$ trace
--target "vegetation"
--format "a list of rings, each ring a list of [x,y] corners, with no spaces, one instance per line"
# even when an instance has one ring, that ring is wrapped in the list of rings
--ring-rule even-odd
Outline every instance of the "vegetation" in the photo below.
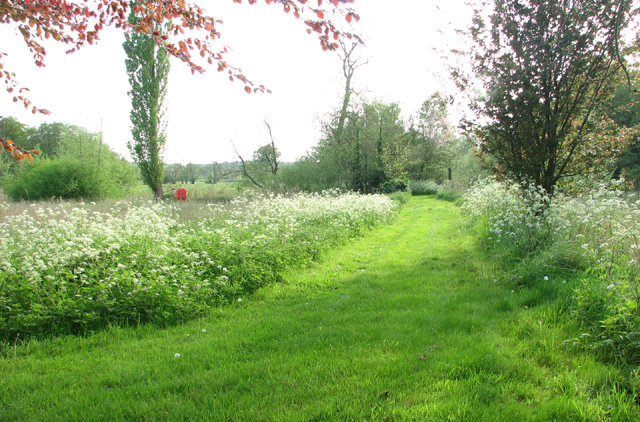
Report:
[[[161,199],[163,195],[162,185],[164,166],[162,154],[166,139],[165,129],[166,125],[164,117],[165,100],[170,66],[168,53],[166,49],[156,45],[152,36],[146,33],[134,33],[126,35],[126,40],[123,45],[127,57],[125,61],[129,82],[131,88],[129,92],[132,107],[130,113],[132,128],[131,132],[133,140],[128,143],[128,147],[134,160],[138,165],[143,181],[154,193],[156,199]],[[133,26],[138,25],[139,18],[132,9],[129,20]],[[165,33],[167,29],[156,25],[154,32]]]
[[[590,354],[562,345],[563,341],[579,332],[569,317],[563,319],[550,295],[571,289],[551,273],[547,282],[541,275],[538,286],[520,287],[506,279],[499,266],[486,261],[476,246],[476,235],[464,225],[458,207],[429,197],[412,198],[394,222],[323,256],[320,263],[284,274],[283,281],[190,323],[163,330],[150,326],[114,328],[84,338],[68,337],[10,345],[0,363],[0,419],[11,421],[132,419],[137,420],[243,420],[286,421],[333,420],[366,421],[450,420],[491,421],[508,419],[528,421],[638,420],[640,412],[633,398],[638,386],[637,374],[597,362]]]
[[[474,47],[466,53],[473,65],[473,72],[482,85],[484,94],[471,103],[480,117],[489,123],[476,126],[482,150],[495,159],[497,172],[520,183],[533,183],[551,193],[560,179],[569,175],[582,174],[599,169],[598,160],[607,159],[607,152],[616,153],[623,139],[615,133],[598,137],[597,132],[611,132],[608,126],[599,127],[598,113],[615,86],[617,75],[623,74],[625,63],[621,34],[630,21],[632,2],[628,0],[605,1],[583,0],[577,2],[538,0],[532,1],[496,0],[490,16],[485,19],[480,8],[476,12],[473,25],[469,30]],[[475,89],[474,81],[460,70],[453,73],[462,89]]]
[[[212,48],[218,22],[183,1],[137,2],[100,0],[96,11],[83,5],[10,1],[0,4],[0,22],[16,24],[40,66],[44,57],[42,37],[68,43],[73,50],[95,40],[102,27],[111,24],[124,29],[133,107],[134,141],[129,148],[156,200],[144,202],[145,191],[122,203],[103,199],[126,196],[135,180],[135,169],[103,145],[101,136],[72,125],[53,123],[31,129],[14,118],[0,118],[0,147],[13,155],[0,154],[0,183],[11,202],[0,203],[0,420],[427,420],[636,421],[640,419],[640,202],[632,201],[625,178],[639,180],[636,70],[628,68],[637,45],[624,43],[623,32],[638,13],[630,0],[594,1],[494,0],[493,9],[477,8],[470,28],[472,75],[453,71],[459,87],[475,96],[469,103],[476,115],[461,135],[448,122],[449,97],[431,93],[413,116],[404,118],[398,103],[367,100],[353,91],[355,70],[367,62],[359,58],[360,38],[336,28],[325,16],[321,1],[283,0],[275,2],[298,17],[307,12],[306,26],[319,34],[322,48],[340,51],[346,91],[338,106],[323,123],[319,143],[296,163],[283,163],[268,122],[270,141],[237,162],[202,164],[162,164],[162,108],[169,54],[201,72],[192,52],[243,84],[248,93],[268,90],[251,82]],[[9,70],[0,73],[18,101],[37,113]],[[345,0],[332,0],[327,7],[351,20],[358,18]],[[182,34],[185,29],[206,31],[204,40]],[[176,189],[187,187],[187,200],[175,201]]]
[[[14,200],[38,200],[55,198],[96,200],[106,198],[117,198],[126,196],[137,182],[137,176],[134,168],[103,144],[101,134],[91,133],[80,127],[59,123],[43,124],[36,128],[30,128],[11,118],[0,119],[0,136],[5,133],[12,133],[15,138],[22,140],[23,144],[43,151],[43,157],[32,164],[12,160],[5,157],[0,157],[0,181],[6,193]]]
[[[282,168],[280,182],[288,187],[308,191],[315,191],[335,187],[367,193],[381,191],[406,190],[408,179],[441,181],[448,180],[448,171],[454,164],[454,152],[459,142],[447,120],[447,101],[438,92],[426,100],[417,114],[409,123],[400,119],[401,108],[395,103],[387,104],[375,101],[370,103],[366,102],[351,107],[344,122],[340,119],[342,111],[334,113],[323,126],[323,137],[318,144],[308,155],[287,168]],[[455,176],[468,177],[463,172],[479,174],[479,170],[461,162],[460,170]]]
[[[622,192],[603,187],[583,195],[573,196],[558,194],[551,198],[542,188],[489,181],[478,185],[465,196],[464,208],[480,228],[482,241],[498,260],[511,269],[518,285],[527,287],[574,280],[571,289],[563,289],[561,311],[580,322],[583,333],[567,343],[593,350],[603,360],[636,366],[640,361],[640,344],[638,340],[638,328],[640,324],[640,289],[638,274],[640,226],[640,203],[631,203],[622,196]]]
[[[390,218],[394,208],[393,203],[383,196],[337,195],[334,191],[321,194],[251,201],[240,198],[226,206],[209,204],[201,211],[202,217],[183,222],[179,222],[179,209],[164,204],[140,205],[117,202],[110,213],[94,212],[85,204],[63,204],[53,207],[28,207],[21,214],[5,216],[0,225],[0,287],[0,340],[75,333],[85,333],[112,325],[152,322],[162,326],[205,314],[211,305],[239,300],[259,288],[277,281],[285,269],[309,263],[322,251]]]

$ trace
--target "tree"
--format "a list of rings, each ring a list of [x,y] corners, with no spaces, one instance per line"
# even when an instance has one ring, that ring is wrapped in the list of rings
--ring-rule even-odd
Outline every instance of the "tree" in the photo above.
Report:
[[[613,177],[619,177],[624,173],[625,180],[634,181],[636,189],[640,188],[639,184],[640,178],[640,145],[639,140],[640,124],[640,94],[636,88],[639,76],[636,72],[633,76],[633,81],[634,85],[630,87],[625,84],[621,84],[616,88],[610,103],[607,108],[607,114],[615,123],[620,128],[630,129],[632,138],[626,148],[616,157]]]
[[[188,182],[191,182],[191,184],[195,184],[195,182],[197,179],[199,175],[199,168],[196,164],[190,163],[188,163],[184,168],[184,176]]]
[[[57,122],[51,123],[43,123],[36,129],[29,132],[27,136],[27,140],[21,144],[26,146],[29,148],[36,148],[43,154],[49,156],[55,156],[57,152],[60,143],[63,138],[66,131],[69,130],[69,126],[63,123]]]
[[[337,110],[323,126],[324,135],[313,152],[311,162],[315,161],[318,167],[317,174],[321,175],[326,188],[333,187],[350,189],[368,193],[374,191],[389,178],[399,176],[404,170],[398,166],[404,157],[403,146],[404,123],[399,119],[400,109],[396,103],[387,104],[377,101],[363,103],[348,112],[339,140],[336,137],[336,128],[340,123],[341,112]]]
[[[254,162],[261,166],[266,168],[266,171],[272,175],[275,179],[277,175],[279,167],[279,161],[280,153],[275,145],[270,125],[265,120],[265,124],[269,132],[271,142],[258,148],[254,153]]]
[[[254,152],[252,160],[247,160],[238,152],[232,140],[232,146],[240,163],[239,169],[232,171],[226,173],[223,177],[232,173],[239,173],[247,180],[260,189],[270,189],[274,191],[278,189],[277,177],[280,163],[279,162],[280,153],[276,147],[270,126],[265,120],[265,124],[269,132],[271,142],[260,147]]]
[[[341,142],[342,134],[347,116],[350,99],[352,92],[352,79],[356,69],[368,63],[368,61],[362,62],[360,57],[353,56],[361,44],[360,42],[352,41],[348,47],[343,40],[339,41],[341,52],[340,50],[339,56],[342,62],[343,74],[345,78],[345,88],[342,106],[338,118],[337,127],[334,136],[337,142]]]
[[[632,13],[630,0],[494,0],[494,9],[488,21],[477,10],[470,32],[474,45],[469,53],[475,74],[486,92],[474,105],[476,112],[488,123],[473,125],[480,140],[480,149],[496,158],[499,173],[518,181],[534,183],[552,194],[559,179],[571,174],[578,157],[589,157],[581,151],[589,146],[588,138],[597,106],[610,94],[615,76],[624,70],[620,42],[620,33],[628,24]],[[461,88],[470,88],[469,80],[460,71],[453,73]]]
[[[178,182],[181,176],[183,166],[180,164],[170,164],[165,167],[164,174],[163,182],[169,184],[174,184]]]
[[[123,197],[136,182],[136,171],[124,160],[102,143],[101,134],[88,132],[85,128],[58,123],[42,125],[37,129],[27,128],[25,132],[36,133],[40,129],[61,128],[60,137],[55,140],[56,153],[32,164],[17,163],[22,167],[14,179],[9,179],[3,188],[12,199],[34,200],[41,199],[49,199],[53,197],[67,198],[101,199],[107,197],[114,198]]]
[[[169,71],[169,58],[165,49],[157,46],[152,37],[144,33],[126,34],[126,40],[123,46],[127,56],[125,62],[131,88],[129,92],[132,103],[132,108],[130,114],[133,142],[128,142],[128,147],[134,160],[138,165],[143,181],[153,192],[156,199],[161,199],[163,195],[162,185],[164,166],[162,155],[166,139],[164,115],[164,102],[167,91],[167,83]],[[130,19],[134,26],[138,19],[132,12]],[[159,32],[163,28],[159,28],[154,31]]]
[[[448,100],[437,91],[424,101],[407,134],[410,141],[406,165],[408,177],[415,180],[429,180],[444,179],[453,157],[451,149],[454,139],[454,134],[448,119]]]
[[[139,19],[134,23],[128,21],[130,7],[129,0],[97,0],[78,2],[63,0],[8,0],[0,2],[0,23],[13,25],[22,36],[37,66],[44,67],[46,52],[43,44],[44,38],[67,44],[69,53],[96,42],[102,30],[109,25],[118,28],[127,34],[140,33],[148,35],[158,47],[165,49],[168,54],[181,60],[194,72],[203,72],[206,66],[215,66],[219,72],[225,72],[231,80],[241,80],[246,92],[268,92],[268,88],[253,83],[238,69],[225,60],[228,47],[218,45],[221,35],[219,28],[223,22],[205,13],[203,9],[184,0],[141,0],[134,3],[133,11]],[[349,22],[360,18],[348,5],[355,0],[330,0],[326,3],[328,8],[322,8],[323,0],[318,0],[316,8],[307,0],[266,0],[266,4],[280,4],[284,11],[303,21],[309,33],[316,33],[324,50],[337,50],[340,38],[358,39],[355,35],[340,31],[326,16],[333,12],[343,16]],[[7,92],[13,97],[13,101],[22,104],[34,112],[48,114],[47,110],[35,106],[26,96],[27,88],[21,87],[17,81],[15,72],[4,67],[3,60],[4,54],[0,52],[0,79],[5,81]],[[0,139],[0,147],[13,154],[15,160],[32,159],[33,153],[6,139]],[[167,26],[167,31],[162,33],[157,29]],[[248,0],[248,4],[255,4],[258,0]],[[242,0],[231,0],[235,3],[242,3]]]
[[[20,145],[24,144],[27,138],[27,126],[13,117],[6,117],[4,118],[0,118],[0,139],[9,139],[14,140]],[[4,182],[11,174],[15,174],[18,170],[18,164],[13,158],[0,154],[0,182]]]

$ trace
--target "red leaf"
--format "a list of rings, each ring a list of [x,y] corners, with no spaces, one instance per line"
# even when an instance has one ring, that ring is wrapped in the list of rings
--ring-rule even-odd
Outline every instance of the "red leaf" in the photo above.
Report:
[[[353,22],[352,21],[352,16],[349,12],[345,17],[346,21],[349,23]]]
[[[324,19],[324,14],[322,10],[317,10],[316,12],[316,16],[317,15],[319,19]]]
[[[245,86],[244,89],[246,92],[250,94],[251,92],[252,94],[252,90],[251,87],[247,86]]]

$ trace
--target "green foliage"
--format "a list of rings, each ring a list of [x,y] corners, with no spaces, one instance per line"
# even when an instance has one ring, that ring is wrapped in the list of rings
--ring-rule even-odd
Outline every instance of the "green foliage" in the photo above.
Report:
[[[451,161],[452,181],[460,185],[469,186],[478,180],[483,179],[490,176],[490,172],[485,167],[477,155],[477,140],[474,138],[460,138],[451,144],[450,148],[454,156]],[[489,157],[483,157],[485,160]]]
[[[437,194],[440,190],[441,186],[436,183],[436,182],[428,180],[410,180],[409,183],[409,188],[410,192],[414,195],[433,195]]]
[[[456,203],[458,205],[462,205],[464,195],[467,190],[453,184],[447,184],[440,188],[436,195],[436,198]]]
[[[635,127],[640,121],[640,96],[633,87],[631,91],[627,85],[622,85],[617,87],[611,100],[609,106],[608,114],[619,127]],[[640,144],[636,135],[632,144],[623,150],[617,159],[615,166],[614,177],[620,177],[623,173],[625,179],[634,182],[636,189],[640,189]],[[634,73],[634,78],[637,79],[638,75]]]
[[[167,204],[155,203],[140,206],[119,202],[110,213],[92,211],[91,206],[64,204],[48,208],[31,207],[21,215],[5,216],[0,225],[0,274],[0,339],[11,339],[88,332],[109,326],[148,322],[164,326],[206,314],[211,305],[236,301],[266,285],[279,281],[285,269],[306,265],[323,251],[390,219],[394,215],[395,203],[380,195],[337,194],[329,191],[321,195],[307,195],[250,201],[242,197],[226,206],[211,204],[200,212],[200,218],[181,223],[178,209]],[[51,172],[64,164],[64,170],[86,171],[78,161],[45,161],[37,167]],[[67,196],[76,196],[76,189],[96,187],[100,184],[80,185],[90,179],[83,175]],[[37,174],[36,181],[50,180],[49,175]]]
[[[509,264],[513,269],[513,276],[520,284],[535,288],[547,295],[553,295],[558,289],[538,289],[537,284],[550,282],[563,276],[565,284],[569,274],[581,274],[579,283],[570,292],[564,291],[568,296],[562,303],[562,312],[570,315],[572,320],[580,322],[585,332],[566,343],[594,351],[601,359],[636,365],[640,362],[640,268],[640,203],[631,203],[622,196],[622,192],[601,188],[571,197],[558,194],[551,199],[540,189],[489,182],[474,187],[465,197],[464,208],[478,224],[485,247],[494,254],[500,262]]]
[[[25,144],[28,149],[38,149],[44,155],[51,157],[58,155],[58,150],[63,139],[67,135],[69,131],[76,131],[78,128],[74,126],[56,122],[51,123],[44,123],[37,127],[39,128],[28,129],[28,136]]]
[[[161,328],[142,324],[127,328],[114,327],[86,337],[67,337],[0,344],[0,414],[3,420],[29,422],[55,420],[95,422],[104,420],[227,421],[457,421],[490,422],[509,420],[533,422],[566,421],[598,421],[637,422],[640,418],[637,396],[639,381],[637,370],[599,363],[590,354],[564,348],[561,340],[576,332],[574,324],[555,319],[553,304],[530,306],[536,297],[527,289],[504,285],[501,265],[489,262],[475,246],[473,231],[463,230],[459,208],[433,198],[418,197],[407,203],[393,223],[325,254],[316,265],[287,272],[282,283],[262,289],[255,295],[208,312],[205,316],[175,327]]]
[[[14,141],[18,145],[24,145],[27,137],[27,127],[16,119],[12,117],[8,117],[0,119],[0,138]],[[16,162],[11,155],[2,152],[0,155],[0,185],[2,185],[19,172],[22,163]]]
[[[382,183],[380,186],[380,190],[382,193],[405,192],[409,190],[409,181],[406,179],[398,178]]]
[[[100,179],[93,166],[85,165],[79,160],[68,158],[56,160],[42,159],[28,169],[20,173],[17,178],[4,187],[5,192],[12,200],[38,200],[55,198],[68,199],[81,199],[96,200],[106,196],[104,181]]]
[[[402,191],[395,191],[393,192],[388,194],[388,197],[394,201],[395,201],[402,205],[407,203],[410,199],[412,195],[408,192]]]
[[[134,160],[138,165],[143,180],[154,193],[157,200],[163,197],[162,187],[164,164],[162,158],[162,154],[166,139],[164,116],[164,100],[166,96],[169,68],[169,58],[166,50],[157,46],[151,36],[143,32],[134,32],[125,35],[126,39],[123,45],[127,57],[125,62],[131,88],[129,92],[132,103],[132,109],[130,113],[133,141],[127,145]],[[137,20],[132,8],[129,20],[134,26]]]
[[[456,152],[453,148],[455,139],[452,128],[448,120],[448,100],[437,92],[425,100],[417,114],[413,119],[405,136],[409,140],[406,161],[404,165],[406,174],[409,178],[417,180],[445,180],[448,175],[447,169],[452,166],[452,161]]]
[[[602,139],[591,152],[589,133],[596,129],[596,112],[613,88],[615,77],[622,65],[620,57],[624,55],[618,38],[630,20],[631,0],[604,2],[597,0],[585,0],[568,4],[543,0],[526,1],[516,0],[496,0],[493,11],[488,17],[482,15],[481,8],[477,8],[470,32],[473,43],[467,54],[472,61],[473,71],[480,79],[484,89],[484,95],[477,97],[473,106],[484,119],[476,129],[482,141],[482,149],[497,160],[496,170],[504,176],[520,182],[532,183],[552,193],[559,179],[569,174],[580,174],[593,169],[591,162],[595,155],[604,156],[612,153],[612,148],[602,147]],[[459,85],[472,91],[476,88],[472,79],[456,72]]]

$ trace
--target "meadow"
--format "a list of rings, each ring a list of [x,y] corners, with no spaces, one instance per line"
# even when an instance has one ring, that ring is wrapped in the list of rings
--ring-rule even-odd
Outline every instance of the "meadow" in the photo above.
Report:
[[[485,254],[461,207],[426,196],[410,198],[390,224],[379,226],[366,235],[325,252],[317,262],[285,271],[280,281],[186,323],[164,328],[146,324],[129,327],[113,327],[85,336],[64,336],[15,344],[0,362],[0,419],[8,421],[88,421],[97,420],[178,421],[197,420],[252,421],[499,421],[636,421],[640,416],[637,400],[637,376],[623,366],[603,362],[588,351],[569,346],[564,341],[580,333],[581,325],[567,314],[560,296],[568,293],[578,280],[547,272],[527,287],[516,280],[501,265]]]
[[[206,314],[211,306],[242,300],[259,288],[279,280],[283,271],[291,267],[307,265],[323,251],[393,217],[397,205],[386,197],[328,191],[322,194],[303,194],[287,197],[239,197],[227,203],[127,201],[108,203],[71,202],[18,204],[0,203],[0,296],[0,339],[7,341],[66,334],[86,334],[105,327],[149,323],[165,326]]]

